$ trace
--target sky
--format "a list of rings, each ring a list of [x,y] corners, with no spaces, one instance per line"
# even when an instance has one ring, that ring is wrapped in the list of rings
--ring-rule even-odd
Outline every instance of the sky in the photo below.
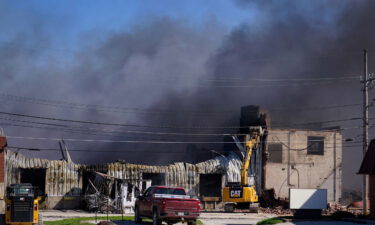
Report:
[[[72,0],[58,1],[36,0],[20,1],[0,0],[0,78],[7,81],[0,83],[0,101],[5,101],[0,110],[4,111],[69,119],[123,123],[179,126],[227,126],[238,125],[240,107],[244,105],[257,104],[271,112],[271,121],[277,123],[301,123],[309,121],[326,121],[356,117],[362,113],[360,107],[347,107],[324,110],[300,110],[306,108],[359,104],[361,100],[361,89],[359,77],[362,73],[362,49],[369,48],[369,71],[374,71],[375,62],[371,56],[375,48],[375,31],[369,28],[375,20],[373,1],[334,0],[330,1],[317,0],[283,1],[228,0],[182,1],[168,0],[128,1]],[[134,163],[149,148],[156,152],[145,163],[169,163],[175,160],[183,160],[186,149],[206,150],[223,148],[219,145],[162,146],[78,143],[67,142],[69,148],[136,150],[142,153],[129,155],[93,153],[89,155],[72,153],[75,160],[85,163],[95,160],[111,161],[115,158],[122,158]],[[41,124],[45,120],[29,119],[25,122],[18,117],[2,115],[0,123],[9,135],[20,136],[102,139],[125,138],[113,135],[128,128],[119,128],[114,132],[79,133],[56,131],[56,125]],[[358,188],[361,180],[356,174],[362,155],[360,146],[344,148],[344,186]],[[58,148],[57,142],[19,141],[11,140],[9,144],[36,147]],[[316,79],[352,76],[339,82],[298,82],[285,79]],[[340,126],[344,128],[359,126],[360,121],[348,121],[329,123],[321,126]],[[344,139],[361,140],[360,129],[344,131]],[[132,140],[148,140],[151,136],[129,135],[125,137]],[[169,158],[157,151],[173,151],[182,153]],[[59,158],[55,152],[42,152],[46,158]],[[111,130],[111,126],[95,126],[90,129]],[[284,79],[279,85],[274,84],[279,79]],[[187,139],[174,137],[182,141]],[[161,129],[150,129],[155,132]]]
[[[11,1],[1,0],[0,4],[8,16],[1,23],[3,30],[1,36],[3,40],[11,38],[34,23],[43,23],[48,24],[43,29],[51,35],[57,49],[62,47],[70,49],[75,45],[82,33],[89,32],[96,30],[117,31],[130,31],[132,27],[142,23],[148,22],[154,18],[166,17],[187,22],[192,26],[204,26],[209,21],[213,20],[227,28],[230,29],[245,20],[251,17],[251,12],[240,9],[233,1],[215,0],[208,0],[201,4],[201,1],[196,0],[190,1],[177,1],[167,0],[159,1],[155,0],[145,1],[127,1],[115,0],[108,4],[108,1],[88,1],[90,0],[76,1],[71,0],[63,1],[45,1],[41,0],[21,1]]]

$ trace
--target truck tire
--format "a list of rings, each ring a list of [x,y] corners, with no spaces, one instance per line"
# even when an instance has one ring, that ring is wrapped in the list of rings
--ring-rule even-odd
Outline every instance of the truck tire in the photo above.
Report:
[[[190,220],[192,221],[188,221],[188,225],[196,225],[196,220]]]
[[[135,223],[139,224],[142,223],[142,218],[140,216],[138,207],[135,207],[135,218],[134,216]]]
[[[42,214],[39,213],[38,216],[38,225],[43,225],[43,218]]]
[[[156,209],[154,209],[153,212],[152,216],[153,224],[154,225],[161,225],[162,223],[160,219],[159,220],[159,216],[158,213]]]

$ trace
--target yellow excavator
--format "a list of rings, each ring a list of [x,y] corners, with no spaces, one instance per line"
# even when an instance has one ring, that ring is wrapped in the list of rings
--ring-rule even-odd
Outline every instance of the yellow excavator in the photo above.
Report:
[[[256,191],[255,185],[249,185],[249,178],[248,173],[251,161],[252,151],[257,149],[261,141],[261,138],[264,133],[262,127],[258,126],[249,128],[250,133],[245,140],[244,158],[243,159],[241,169],[241,183],[228,183],[226,187],[223,188],[223,202],[225,202],[224,210],[227,212],[233,212],[237,208],[244,209],[248,209],[252,212],[257,212],[259,204],[258,203],[258,195]]]

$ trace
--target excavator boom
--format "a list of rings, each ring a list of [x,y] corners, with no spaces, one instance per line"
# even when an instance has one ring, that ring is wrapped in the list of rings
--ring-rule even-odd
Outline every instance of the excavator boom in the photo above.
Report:
[[[248,171],[251,161],[251,157],[253,149],[254,148],[256,148],[259,142],[261,136],[257,135],[250,140],[246,142],[246,154],[242,164],[241,171],[241,185],[246,186],[248,185]]]
[[[230,202],[225,205],[225,210],[229,212],[234,211],[235,205],[255,203],[258,202],[258,196],[255,190],[255,186],[250,186],[248,179],[248,172],[251,162],[251,158],[253,151],[253,149],[257,149],[262,137],[263,131],[262,127],[258,126],[256,127],[250,127],[250,136],[245,143],[245,149],[244,158],[242,162],[241,171],[241,180],[240,184],[236,185],[231,185],[224,187],[223,192],[223,202]]]

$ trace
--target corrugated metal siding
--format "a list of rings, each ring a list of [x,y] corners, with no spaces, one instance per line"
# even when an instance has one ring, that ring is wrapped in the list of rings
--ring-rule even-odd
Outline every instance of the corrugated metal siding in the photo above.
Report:
[[[220,156],[210,160],[196,164],[182,163],[176,163],[166,166],[152,166],[124,163],[120,162],[96,165],[81,165],[59,160],[50,160],[35,158],[28,158],[18,154],[8,151],[6,158],[7,183],[19,183],[20,179],[20,169],[25,168],[46,168],[46,193],[50,196],[80,195],[82,187],[82,170],[101,172],[117,178],[132,180],[136,181],[142,179],[142,173],[164,173],[166,186],[177,186],[184,187],[189,193],[198,195],[199,179],[199,174],[225,174],[228,181],[239,181],[239,171],[241,163],[237,157],[226,157]]]
[[[54,160],[50,160],[35,158],[27,158],[20,154],[13,153],[8,150],[6,158],[7,184],[16,183],[20,183],[20,173],[21,169],[46,169],[46,184],[45,191],[50,196],[81,195],[82,180],[79,172],[81,166],[77,164],[71,163],[64,161]]]

